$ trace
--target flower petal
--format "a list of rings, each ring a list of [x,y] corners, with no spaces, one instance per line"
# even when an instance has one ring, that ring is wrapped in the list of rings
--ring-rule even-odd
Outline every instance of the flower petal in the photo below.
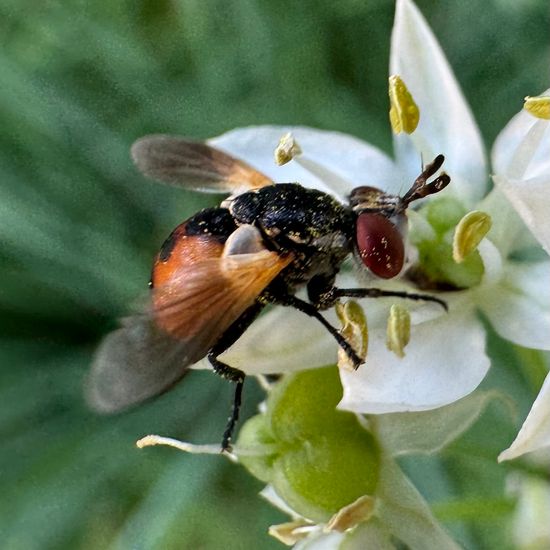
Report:
[[[537,549],[550,548],[550,524],[548,520],[548,514],[550,510],[550,483],[546,479],[531,475],[522,475],[512,479],[515,485],[514,495],[518,499],[513,519],[513,536],[516,548],[529,549]]]
[[[530,230],[533,235],[539,242],[547,253],[550,254],[550,223],[548,223],[548,212],[550,208],[550,171],[544,175],[525,180],[509,179],[506,177],[498,174],[493,177],[495,184],[506,196],[519,215]]]
[[[301,516],[292,510],[286,503],[277,493],[272,485],[266,485],[259,494],[263,498],[275,507],[292,517],[294,519],[300,518]]]
[[[468,396],[450,405],[429,411],[374,415],[369,418],[369,424],[387,450],[394,456],[415,453],[432,453],[440,450],[459,436],[471,426],[479,417],[490,401],[499,395],[495,392],[474,392]]]
[[[498,458],[499,461],[510,460],[529,452],[550,447],[550,375],[548,375],[525,421],[516,438],[510,447],[501,453]]]
[[[290,307],[277,306],[256,320],[238,341],[220,356],[221,360],[249,374],[265,374],[314,368],[337,363],[337,345],[334,339],[319,322]]]
[[[340,181],[334,183],[338,189],[333,193],[342,199],[354,187],[361,185],[371,185],[386,190],[395,189],[399,181],[398,173],[392,160],[378,149],[356,138],[340,133],[303,127],[281,126],[258,126],[233,130],[210,140],[210,144],[246,161],[270,177],[276,182],[298,182],[306,187],[312,187],[331,192],[331,181],[322,181],[296,161],[278,167],[274,162],[273,153],[281,137],[286,133],[291,132],[302,150],[304,160],[315,163],[334,173]],[[341,180],[348,180],[349,188],[343,193],[341,187]]]
[[[398,0],[391,45],[390,73],[402,76],[420,110],[420,122],[418,128],[411,136],[417,150],[413,153],[409,147],[402,145],[410,139],[402,138],[397,140],[396,154],[399,160],[410,165],[410,177],[414,177],[422,154],[423,161],[429,161],[442,152],[446,158],[445,169],[454,180],[448,190],[468,205],[472,205],[484,195],[487,183],[487,170],[483,143],[476,123],[442,50],[424,18],[411,0]]]
[[[510,202],[499,188],[495,186],[481,202],[477,204],[477,209],[487,213],[491,216],[492,226],[488,235],[492,243],[496,245],[502,257],[505,258],[515,251],[524,250],[538,245],[534,238]]]
[[[469,394],[479,385],[491,364],[485,352],[485,331],[472,309],[462,306],[457,302],[448,314],[412,327],[411,343],[406,347],[406,355],[402,360],[386,349],[383,336],[371,330],[370,348],[366,363],[355,372],[340,372],[345,394],[338,408],[360,413],[381,413],[428,410],[451,403]],[[468,349],[468,358],[465,362],[465,349]]]
[[[550,350],[550,261],[533,263],[508,263],[505,270],[505,275],[501,283],[491,288],[485,288],[478,294],[479,306],[489,319],[491,323],[500,336],[512,342],[529,348]]]
[[[391,458],[387,457],[382,462],[379,484],[377,514],[383,526],[409,548],[413,550],[459,550],[459,546],[448,536],[433,515],[424,499],[397,465]]]
[[[319,529],[317,532],[313,533],[306,539],[296,544],[293,548],[293,550],[342,550],[342,544],[345,538],[345,534],[336,532],[326,533]]]
[[[517,115],[512,118],[499,135],[495,141],[492,152],[493,173],[513,178],[529,178],[546,173],[550,170],[550,133],[548,121],[537,119],[523,109]],[[550,95],[550,89],[548,89],[541,95]]]
[[[367,522],[361,524],[346,534],[345,540],[338,550],[363,550],[367,549],[386,550],[395,550],[396,546],[391,533],[384,526],[378,518],[374,517]]]
[[[482,281],[483,289],[488,285],[496,284],[503,277],[503,263],[501,254],[498,248],[488,239],[483,239],[478,246],[478,251],[483,262],[484,272]]]

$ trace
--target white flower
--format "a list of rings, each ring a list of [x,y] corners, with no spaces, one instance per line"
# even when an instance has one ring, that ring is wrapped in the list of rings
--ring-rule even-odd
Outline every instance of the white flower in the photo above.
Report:
[[[513,520],[513,538],[517,548],[522,549],[542,549],[550,547],[550,524],[548,520],[550,513],[550,483],[546,480],[534,476],[520,475],[513,479],[514,492],[518,502],[516,508]]]
[[[430,160],[440,153],[445,154],[445,168],[453,182],[440,195],[452,199],[466,210],[476,209],[490,214],[494,226],[478,248],[484,267],[482,279],[464,290],[440,294],[451,305],[448,315],[418,308],[412,312],[411,340],[402,359],[386,350],[384,322],[391,302],[380,300],[363,301],[369,322],[369,351],[366,363],[357,372],[340,372],[345,393],[340,408],[360,413],[378,413],[427,410],[449,404],[472,392],[483,379],[491,363],[485,351],[485,330],[477,314],[482,311],[502,338],[529,348],[550,350],[550,262],[546,254],[541,261],[527,263],[512,259],[534,243],[530,231],[548,253],[550,249],[550,225],[547,220],[550,203],[550,136],[547,121],[539,121],[524,111],[515,117],[497,138],[492,153],[495,188],[487,194],[489,177],[480,133],[436,38],[411,0],[398,0],[392,40],[390,74],[400,74],[420,109],[420,123],[413,135],[395,137],[395,162],[373,146],[343,134],[298,127],[263,126],[234,130],[209,142],[251,164],[278,182],[295,182],[326,191],[344,200],[351,189],[359,185],[372,185],[394,194],[405,191],[420,171],[420,159]],[[337,348],[332,338],[319,324],[288,308],[275,308],[259,319],[224,356],[229,364],[252,374],[316,367],[336,362]],[[530,443],[550,444],[550,396],[538,398],[530,417],[539,436]],[[279,168],[273,161],[273,151],[282,135],[291,131],[304,153],[299,159]],[[431,228],[419,214],[410,217],[422,232]],[[412,283],[402,280],[397,287],[402,289]],[[550,393],[548,380],[542,393]],[[531,448],[522,444],[519,454]]]
[[[550,121],[538,119],[523,111],[513,118],[497,139],[493,152],[494,176],[495,185],[504,193],[521,218],[546,252],[550,254],[550,224],[548,218],[550,203]],[[530,304],[523,304],[518,300],[514,305],[516,310],[523,309],[521,317],[525,321],[532,320],[531,324],[525,325],[531,330],[536,331],[537,337],[547,341],[547,345],[525,345],[532,348],[547,349],[550,338],[550,313],[548,305],[550,301],[550,269],[548,260],[539,263],[527,273],[517,273],[523,280],[524,291],[533,298]],[[499,455],[499,461],[512,459],[528,452],[550,447],[550,376],[547,377],[517,437],[511,447]],[[514,227],[511,223],[511,227],[502,226],[502,241],[512,238]],[[502,307],[503,316],[510,314]],[[550,90],[545,90],[544,95],[550,95]]]
[[[380,477],[377,490],[361,521],[359,513],[356,525],[345,524],[346,530],[334,525],[339,513],[326,524],[315,524],[306,520],[290,509],[271,486],[267,486],[261,493],[263,497],[293,518],[296,528],[292,530],[293,524],[282,524],[287,544],[298,541],[293,550],[342,550],[352,548],[395,548],[395,538],[414,550],[458,550],[459,546],[445,532],[432,514],[426,502],[399,467],[393,457],[415,454],[431,454],[440,450],[469,428],[479,417],[489,403],[497,396],[492,392],[479,392],[451,405],[437,410],[408,414],[384,414],[370,417],[366,420],[382,449]],[[279,525],[270,528],[270,533],[277,537]],[[352,508],[355,503],[345,508]]]
[[[343,449],[338,430],[334,431],[334,419],[342,427],[343,416],[332,409],[322,420],[318,415],[308,418],[297,414],[302,405],[293,398],[312,382],[309,377],[296,385],[296,378],[285,387],[285,379],[269,393],[261,414],[249,420],[244,429],[246,435],[238,440],[231,454],[224,454],[232,460],[243,463],[255,477],[271,483],[260,494],[291,517],[293,521],[270,527],[269,533],[297,550],[342,550],[352,548],[394,548],[397,540],[413,550],[458,550],[459,546],[448,535],[433,515],[427,503],[400,468],[395,458],[415,454],[431,454],[439,451],[465,432],[480,416],[492,400],[499,397],[496,392],[477,392],[453,404],[436,410],[413,413],[385,414],[361,417],[359,422],[345,423],[347,439],[356,443]],[[375,471],[376,481],[369,494],[356,497],[321,524],[313,519],[320,509],[332,506],[331,495],[338,500],[350,489],[356,496],[355,483],[363,487],[364,478],[373,475],[372,467]],[[197,445],[152,435],[137,442],[139,448],[155,445],[169,445],[185,452],[220,455],[218,445]],[[333,374],[326,370],[315,374],[319,386],[328,383],[333,390]],[[345,486],[346,482],[337,471],[344,463],[353,482],[353,486]],[[370,445],[376,444],[372,455],[366,451],[363,428],[371,434]],[[292,413],[297,422],[291,426],[286,422],[290,391]],[[323,407],[330,399],[326,384],[321,391],[322,398],[318,406]],[[333,483],[343,483],[344,487],[333,487],[333,491],[327,489],[327,478]],[[333,460],[345,450],[349,451],[343,462]],[[325,461],[316,448],[329,453]],[[360,444],[361,453],[355,452],[355,444]],[[354,420],[353,415],[347,414],[345,421]],[[300,512],[291,507],[290,501],[295,503]],[[313,479],[307,472],[312,470],[316,472]],[[319,473],[325,480],[319,484]],[[311,433],[324,433],[320,438]],[[284,494],[292,496],[284,501]],[[279,407],[281,398],[285,406]]]

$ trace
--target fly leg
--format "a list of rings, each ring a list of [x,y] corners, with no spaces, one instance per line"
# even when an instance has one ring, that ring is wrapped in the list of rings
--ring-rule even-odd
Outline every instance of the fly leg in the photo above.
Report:
[[[235,392],[231,411],[223,434],[221,448],[222,452],[231,450],[231,439],[239,414],[242,398],[242,394],[245,376],[244,372],[238,369],[234,368],[219,360],[217,357],[229,348],[245,331],[257,316],[263,307],[263,304],[256,303],[245,311],[224,333],[208,353],[207,357],[212,366],[215,373],[228,380],[235,383]]]
[[[335,327],[334,327],[320,314],[319,310],[324,310],[333,306],[339,299],[344,297],[361,298],[395,297],[414,300],[421,300],[434,302],[441,305],[447,312],[448,308],[446,302],[434,296],[423,294],[410,293],[402,291],[392,291],[373,288],[355,289],[340,289],[333,286],[334,277],[317,276],[311,279],[307,287],[310,303],[291,295],[283,296],[279,303],[293,307],[320,321],[333,336],[339,345],[345,352],[356,369],[363,363],[350,344]]]
[[[418,301],[427,301],[436,303],[443,307],[447,312],[448,310],[447,302],[432,295],[426,294],[411,293],[403,291],[392,291],[373,288],[345,289],[333,288],[330,292],[331,296],[335,301],[342,297],[363,298],[395,297]]]
[[[318,320],[329,332],[335,339],[340,347],[344,350],[356,369],[364,362],[356,353],[351,345],[340,332],[323,317],[316,306],[292,295],[284,295],[286,296],[278,297],[277,303],[281,304],[281,305],[293,307],[309,316]]]
[[[418,301],[426,301],[433,302],[438,304],[448,311],[448,307],[446,302],[432,295],[426,294],[412,293],[404,291],[394,291],[375,288],[359,288],[343,289],[333,286],[334,278],[330,279],[317,276],[309,282],[307,287],[309,300],[314,304],[317,309],[324,310],[334,306],[339,299],[344,297],[357,298],[367,298],[394,297]]]

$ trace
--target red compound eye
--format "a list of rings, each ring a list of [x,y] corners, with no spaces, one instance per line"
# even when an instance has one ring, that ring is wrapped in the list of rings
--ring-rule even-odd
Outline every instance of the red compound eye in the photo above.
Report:
[[[403,266],[404,260],[404,244],[402,236],[397,227],[387,218],[381,214],[371,213],[362,213],[357,217],[356,232],[356,242],[359,254],[364,265],[378,277],[386,279],[392,278],[399,274]]]

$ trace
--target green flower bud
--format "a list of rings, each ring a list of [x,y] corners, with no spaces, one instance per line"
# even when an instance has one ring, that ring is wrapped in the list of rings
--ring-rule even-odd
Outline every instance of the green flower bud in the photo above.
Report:
[[[483,263],[479,254],[476,250],[471,251],[458,265],[453,257],[453,240],[455,228],[467,213],[463,206],[454,198],[441,198],[432,201],[419,211],[419,214],[424,216],[435,232],[435,236],[430,239],[416,239],[412,236],[419,253],[419,260],[417,268],[424,278],[438,286],[448,286],[454,288],[461,289],[474,287],[480,283],[484,272]]]
[[[379,476],[379,449],[372,435],[361,426],[354,414],[336,410],[336,406],[341,398],[342,392],[337,369],[330,367],[286,375],[272,390],[267,400],[266,412],[249,420],[241,430],[236,449],[243,448],[243,454],[238,457],[251,473],[263,481],[272,484],[281,498],[300,515],[316,522],[325,522],[336,513],[362,496],[374,494]]]
[[[426,241],[418,245],[419,257],[419,263],[421,264],[422,270],[428,279],[441,285],[449,285],[455,288],[461,289],[474,287],[480,283],[484,272],[483,264],[480,256],[477,251],[472,252],[462,263],[458,264],[454,261],[452,253],[453,251],[452,242],[448,239],[437,241]]]
[[[251,418],[244,424],[239,432],[237,447],[243,447],[251,452],[244,454],[239,454],[239,460],[250,472],[253,475],[262,481],[267,483],[273,478],[273,463],[277,455],[277,447],[267,417],[261,414]]]
[[[442,235],[452,228],[456,226],[466,213],[465,209],[460,202],[453,198],[446,197],[436,199],[432,199],[421,211],[432,226],[438,235]]]

